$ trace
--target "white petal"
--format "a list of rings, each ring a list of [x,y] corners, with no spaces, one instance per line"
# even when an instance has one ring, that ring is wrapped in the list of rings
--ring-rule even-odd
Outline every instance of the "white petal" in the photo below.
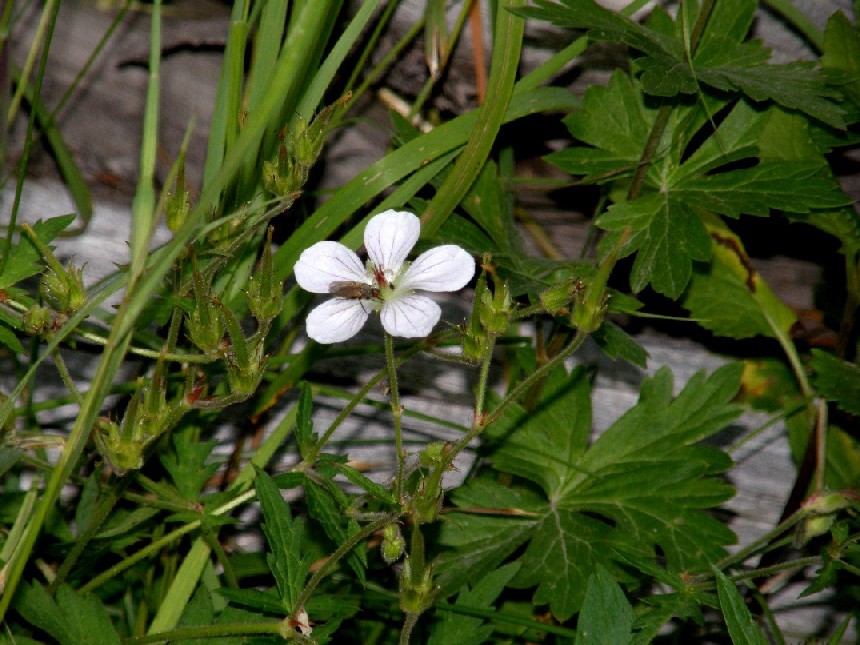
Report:
[[[307,335],[318,343],[327,344],[344,341],[355,335],[365,323],[368,317],[368,312],[358,300],[339,298],[334,298],[319,305],[310,312],[306,321]]]
[[[420,221],[418,217],[411,213],[403,211],[387,210],[371,218],[366,227],[364,235],[365,246],[369,256],[375,267],[384,269],[396,274],[411,250],[417,241],[420,234]]]
[[[315,244],[304,251],[295,265],[294,271],[297,282],[302,288],[313,293],[329,293],[329,288],[332,282],[344,281],[359,282],[370,284],[370,280],[363,264],[359,258],[354,252],[338,242],[328,241],[323,241]]]
[[[414,261],[396,286],[399,289],[422,290],[436,292],[456,291],[464,287],[473,277],[475,270],[475,261],[464,249],[455,245],[445,245],[428,250],[422,254]]]
[[[384,304],[380,313],[380,317],[383,327],[390,335],[409,338],[428,336],[441,316],[441,309],[437,304],[425,296],[412,295],[395,299]]]

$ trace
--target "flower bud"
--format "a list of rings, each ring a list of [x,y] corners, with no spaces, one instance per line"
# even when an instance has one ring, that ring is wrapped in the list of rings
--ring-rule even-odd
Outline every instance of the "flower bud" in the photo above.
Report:
[[[390,565],[399,559],[404,552],[405,548],[405,540],[402,535],[399,525],[395,523],[391,523],[383,528],[383,540],[381,546],[381,554],[386,564]]]
[[[38,305],[34,305],[23,314],[23,322],[24,330],[27,334],[34,335],[46,336],[51,328],[53,323],[53,313],[46,307]]]
[[[283,307],[283,281],[276,280],[271,249],[273,227],[269,227],[261,258],[256,271],[249,279],[246,295],[250,311],[260,324],[267,324],[280,314]]]
[[[576,305],[571,316],[571,321],[573,325],[585,333],[590,333],[595,331],[602,325],[607,307],[607,301],[608,297],[604,289],[595,289],[595,281],[589,281],[576,293]]]
[[[333,105],[325,107],[309,123],[301,117],[297,117],[295,125],[283,135],[283,140],[279,147],[277,158],[263,163],[263,185],[268,192],[281,197],[288,197],[301,190],[308,178],[311,169],[319,157],[326,141],[326,133],[329,121],[336,106],[348,100],[348,94]]]
[[[412,569],[409,555],[404,560],[400,578],[400,601],[401,609],[406,613],[422,613],[431,606],[434,600],[436,590],[432,580],[432,569],[429,565],[425,566],[419,581],[412,581]]]
[[[196,347],[206,354],[211,355],[217,354],[221,349],[221,345],[224,335],[224,329],[217,300],[212,294],[210,286],[205,284],[198,270],[195,261],[192,274],[194,298],[194,307],[191,313],[187,315],[186,324],[189,338]]]
[[[82,274],[82,268],[76,267],[70,263],[63,269],[58,263],[50,263],[48,269],[40,281],[40,292],[43,298],[58,312],[69,314],[73,313],[80,309],[87,302],[87,294],[83,285]]]
[[[430,444],[419,453],[419,463],[423,466],[429,468],[443,464],[444,456],[451,451],[451,446],[446,442],[434,442]]]
[[[569,278],[540,292],[539,297],[541,305],[550,315],[559,315],[569,313],[569,307],[576,295],[583,287],[583,283],[578,279]]]
[[[124,437],[121,427],[115,422],[105,417],[101,417],[96,422],[93,432],[93,437],[99,452],[115,471],[119,475],[123,475],[130,470],[136,470],[141,468],[143,464],[143,454],[145,446],[142,442],[134,440],[129,437]]]
[[[243,398],[252,395],[256,390],[264,374],[267,358],[264,353],[265,337],[263,333],[256,334],[250,338],[245,338],[240,325],[234,314],[226,306],[221,305],[220,310],[221,318],[232,342],[230,347],[225,356],[228,383],[232,394]]]
[[[795,537],[795,545],[799,547],[805,544],[815,537],[826,534],[834,523],[840,511],[857,503],[857,495],[852,491],[823,491],[813,495],[803,503],[802,508],[811,512],[798,527]]]

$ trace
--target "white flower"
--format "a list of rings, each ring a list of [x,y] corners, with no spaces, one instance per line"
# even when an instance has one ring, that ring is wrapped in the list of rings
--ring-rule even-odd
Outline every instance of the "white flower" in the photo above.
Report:
[[[474,274],[475,262],[465,250],[455,245],[443,245],[427,251],[410,263],[404,261],[420,235],[420,220],[410,212],[389,210],[372,217],[365,228],[364,239],[369,258],[365,265],[354,252],[338,242],[326,241],[316,243],[302,253],[294,269],[299,286],[313,293],[330,293],[336,296],[313,309],[306,320],[308,337],[325,344],[347,340],[357,333],[367,320],[370,311],[378,311],[385,331],[394,336],[411,338],[427,336],[441,316],[441,308],[427,296],[416,294],[416,290],[446,292],[459,290],[467,284]]]

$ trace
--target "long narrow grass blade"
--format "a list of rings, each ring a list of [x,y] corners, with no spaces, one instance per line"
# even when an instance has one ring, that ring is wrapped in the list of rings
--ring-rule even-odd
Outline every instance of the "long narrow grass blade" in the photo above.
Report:
[[[422,215],[422,236],[432,236],[463,198],[482,169],[503,122],[507,108],[513,92],[519,63],[525,20],[511,11],[524,5],[523,0],[508,0],[499,4],[495,31],[494,48],[487,93],[494,98],[482,106],[467,145],[452,171]]]

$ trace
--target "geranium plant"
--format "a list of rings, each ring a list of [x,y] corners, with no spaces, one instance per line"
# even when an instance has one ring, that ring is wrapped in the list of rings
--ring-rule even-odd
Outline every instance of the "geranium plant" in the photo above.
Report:
[[[829,622],[797,637],[842,640],[857,625],[858,595],[860,483],[858,329],[860,232],[855,183],[838,162],[856,145],[860,105],[860,35],[855,16],[835,11],[822,30],[785,0],[688,0],[611,6],[591,0],[499,0],[493,4],[491,59],[475,54],[477,102],[467,107],[439,111],[464,25],[472,23],[473,52],[483,52],[478,1],[455,4],[452,22],[442,1],[427,0],[421,20],[392,46],[382,38],[399,3],[370,0],[346,8],[336,0],[235,0],[200,187],[186,181],[186,138],[168,175],[156,183],[162,7],[152,3],[148,96],[128,255],[104,281],[89,282],[85,260],[59,261],[55,241],[90,216],[88,191],[41,96],[43,30],[39,30],[28,63],[15,72],[8,123],[26,97],[27,137],[17,170],[20,190],[38,129],[55,152],[80,213],[24,222],[13,198],[0,257],[0,342],[3,346],[0,553],[2,642],[111,643],[190,642],[445,643],[785,642],[793,637],[776,611],[776,592],[792,579],[791,604],[822,591]],[[594,367],[572,365],[587,340],[614,361],[645,368],[639,320],[723,354],[722,367],[681,380],[659,365],[637,383],[638,399],[596,434],[593,421]],[[320,162],[333,133],[354,127],[354,110],[401,72],[391,70],[423,25],[428,79],[405,103],[393,99],[386,152],[324,197],[316,184],[332,165]],[[797,464],[794,482],[773,481],[787,500],[778,520],[740,544],[726,512],[739,471],[726,437],[742,431],[741,444],[776,423]],[[807,257],[833,275],[819,292],[819,334],[813,335],[758,271],[756,221],[776,248],[798,227],[818,246]],[[569,225],[586,220],[589,243],[575,253],[565,252],[528,211],[521,163],[537,144],[553,169],[554,213]],[[415,374],[457,370],[468,405],[436,415],[412,408]],[[385,425],[383,453],[395,455],[387,472],[354,458],[365,436],[334,439],[344,421],[370,408]],[[752,30],[757,15],[786,21],[807,44],[813,58],[777,63]],[[526,22],[552,32],[545,46],[558,49],[523,73]],[[594,84],[567,86],[565,69],[590,70],[597,48],[617,63]],[[748,407],[767,412],[762,429],[732,426]],[[55,397],[38,376],[54,369],[68,393]],[[441,436],[407,434],[419,417]],[[44,4],[45,25],[55,21],[59,3]],[[163,216],[171,240],[152,243]],[[75,408],[70,416],[47,416],[62,404]],[[442,298],[458,313],[443,318]],[[231,459],[215,448],[231,441]]]

